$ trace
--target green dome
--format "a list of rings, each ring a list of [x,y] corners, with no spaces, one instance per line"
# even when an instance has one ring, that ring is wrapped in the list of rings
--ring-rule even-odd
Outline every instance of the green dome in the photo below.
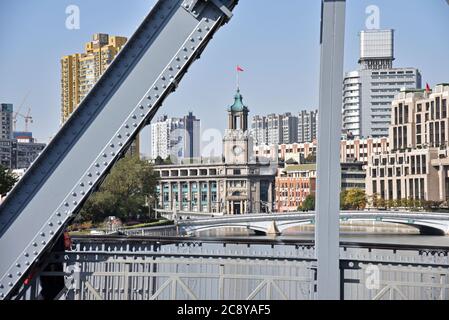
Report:
[[[246,108],[246,107],[243,103],[243,97],[241,94],[239,89],[237,89],[237,91],[234,97],[234,104],[228,109],[232,112],[243,112]]]

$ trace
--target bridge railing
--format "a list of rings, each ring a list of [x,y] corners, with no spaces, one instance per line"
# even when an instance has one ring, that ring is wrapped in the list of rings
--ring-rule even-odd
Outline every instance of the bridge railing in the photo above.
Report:
[[[101,238],[76,238],[72,250],[61,253],[54,253],[47,262],[51,264],[63,263],[64,268],[58,271],[45,269],[39,276],[44,277],[59,277],[64,279],[65,288],[56,298],[72,300],[166,300],[170,299],[191,300],[202,299],[226,300],[247,299],[276,300],[300,300],[316,298],[316,263],[313,246],[309,243],[296,243],[273,244],[268,242],[230,241],[224,243],[196,240],[154,240]],[[381,248],[362,244],[341,244],[340,255],[340,284],[341,296],[348,300],[373,299],[385,300],[396,299],[449,300],[449,249],[425,248],[414,248],[386,245]],[[29,282],[17,299],[38,299],[42,280],[38,277]]]

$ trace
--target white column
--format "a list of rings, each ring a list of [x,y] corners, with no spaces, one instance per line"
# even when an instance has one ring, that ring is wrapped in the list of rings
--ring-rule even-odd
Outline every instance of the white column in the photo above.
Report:
[[[344,50],[345,18],[345,0],[322,0],[321,54],[320,83],[319,87],[320,93],[319,105],[317,169],[317,195],[315,245],[317,262],[317,298],[324,300],[336,300],[340,298],[339,246],[339,199],[341,178],[340,173],[340,152],[342,89]]]
[[[440,165],[439,168],[438,176],[439,178],[439,193],[440,201],[445,201],[446,199],[446,182],[445,184],[446,176],[446,171],[443,165]]]

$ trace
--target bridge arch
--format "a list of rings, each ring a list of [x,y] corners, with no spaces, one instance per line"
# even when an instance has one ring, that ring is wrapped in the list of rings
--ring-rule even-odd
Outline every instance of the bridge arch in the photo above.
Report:
[[[339,221],[367,221],[382,222],[391,224],[395,224],[404,225],[412,227],[416,229],[423,235],[444,235],[448,234],[449,230],[449,226],[445,224],[427,221],[402,221],[398,219],[389,219],[387,218],[379,220],[375,218],[365,217],[367,218],[362,218],[358,217],[353,219],[349,218],[342,217]],[[308,225],[315,224],[315,220],[311,219],[306,220],[288,221],[281,221],[277,222],[277,227],[281,233],[290,228],[299,226],[304,225]]]
[[[266,234],[267,230],[268,229],[262,226],[238,223],[234,224],[224,223],[225,224],[211,225],[203,225],[189,226],[181,227],[181,231],[187,235],[191,235],[198,232],[202,232],[211,230],[220,229],[241,228],[239,229],[251,230],[259,234]]]

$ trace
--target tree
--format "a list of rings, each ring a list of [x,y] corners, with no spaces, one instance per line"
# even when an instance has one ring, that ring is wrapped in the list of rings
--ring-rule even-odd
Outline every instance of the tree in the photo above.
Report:
[[[362,189],[349,189],[342,192],[340,198],[341,203],[340,204],[341,208],[345,210],[362,210],[366,207],[367,203],[367,197],[365,191]]]
[[[300,207],[300,210],[304,210],[307,211],[311,210],[315,210],[315,196],[312,194],[306,197],[304,201]]]
[[[1,165],[0,166],[0,195],[4,196],[3,195],[7,194],[18,180],[17,176],[12,173],[9,169]]]
[[[316,163],[316,154],[317,153],[313,152],[311,153],[304,159],[305,161],[305,163]]]
[[[98,222],[103,220],[108,216],[115,216],[125,221],[144,216],[148,217],[148,209],[145,205],[145,195],[149,199],[148,203],[154,203],[157,197],[155,188],[157,179],[150,164],[146,161],[140,160],[138,156],[125,157],[118,161],[97,191],[91,195],[84,205],[79,220],[86,221],[92,220]]]

